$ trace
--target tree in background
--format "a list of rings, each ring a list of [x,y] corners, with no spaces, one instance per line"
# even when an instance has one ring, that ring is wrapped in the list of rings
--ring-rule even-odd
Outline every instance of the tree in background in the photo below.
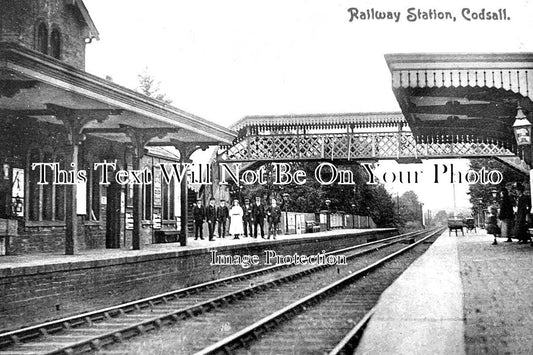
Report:
[[[399,198],[399,206],[396,207],[399,211],[399,216],[397,212],[397,222],[396,224],[400,227],[404,227],[407,229],[411,229],[420,228],[422,225],[422,206],[419,200],[417,195],[414,191],[410,190],[402,194]]]
[[[364,201],[370,206],[370,215],[376,224],[376,225],[381,226],[392,227],[397,225],[394,214],[395,212],[395,206],[391,196],[384,187],[383,185],[376,185],[378,186],[367,187],[366,191],[370,191],[368,192],[368,199]]]
[[[152,75],[148,73],[148,68],[145,68],[141,74],[138,74],[138,85],[136,91],[166,104],[172,104],[172,99],[168,98],[166,94],[160,91],[160,86],[161,82],[156,80]]]
[[[433,218],[433,222],[435,226],[443,226],[447,225],[448,218],[448,214],[446,211],[442,210],[441,210],[437,212]]]
[[[501,172],[503,176],[503,181],[499,186],[489,185],[491,184],[484,185],[479,183],[469,185],[469,189],[470,201],[472,205],[472,212],[474,216],[482,216],[489,206],[496,202],[499,203],[500,196],[498,195],[495,200],[492,194],[492,190],[505,186],[509,187],[512,184],[516,182],[527,184],[526,176],[525,175],[494,159],[488,159],[474,159],[470,160],[470,169],[478,171],[483,167],[487,170],[497,170]]]
[[[394,204],[390,195],[382,185],[367,185],[365,173],[359,165],[344,166],[338,166],[339,169],[350,169],[354,174],[354,185],[340,185],[336,183],[331,185],[323,186],[314,178],[314,172],[319,163],[313,162],[294,162],[290,164],[292,171],[300,169],[305,171],[307,175],[307,182],[301,186],[293,183],[281,186],[272,185],[273,164],[264,165],[268,179],[268,183],[264,185],[257,184],[249,186],[243,186],[239,189],[234,184],[230,189],[232,193],[232,197],[241,199],[248,198],[252,201],[257,195],[265,201],[274,198],[283,203],[283,194],[289,193],[289,201],[286,207],[290,211],[313,213],[328,209],[325,200],[331,200],[329,208],[331,212],[342,212],[364,216],[370,215],[376,224],[381,227],[395,226],[394,213]],[[324,172],[323,179],[329,179],[328,174]]]

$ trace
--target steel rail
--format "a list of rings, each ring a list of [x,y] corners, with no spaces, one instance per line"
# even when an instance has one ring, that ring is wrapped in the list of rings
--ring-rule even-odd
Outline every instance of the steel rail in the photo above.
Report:
[[[398,251],[394,252],[370,265],[363,268],[358,271],[339,280],[301,299],[296,301],[280,310],[275,312],[247,327],[194,354],[197,355],[203,355],[224,353],[225,354],[232,354],[235,349],[240,347],[252,340],[258,340],[260,333],[265,333],[276,327],[285,320],[302,310],[305,310],[306,306],[311,306],[320,302],[320,300],[340,289],[367,275],[387,262],[425,242],[429,239],[442,232],[444,228],[439,228],[434,231],[429,231],[429,235],[412,244]]]
[[[187,296],[205,289],[215,288],[220,285],[224,285],[230,282],[240,281],[259,276],[285,268],[290,267],[290,264],[277,264],[272,266],[207,282],[176,290],[125,303],[59,319],[5,332],[0,334],[0,349],[11,344],[17,344],[24,340],[35,338],[47,334],[51,334],[63,330],[81,326],[106,319],[136,310],[151,307],[155,304],[165,303],[169,300],[176,299],[183,295]],[[415,231],[371,242],[340,249],[325,253],[324,255],[333,255],[374,245],[397,239],[412,237],[423,231]]]
[[[81,352],[99,350],[105,346],[116,342],[120,342],[133,336],[140,335],[152,330],[160,328],[165,325],[196,316],[241,298],[245,298],[254,294],[282,284],[290,282],[305,276],[322,270],[331,267],[330,265],[317,265],[293,274],[288,275],[269,281],[215,297],[189,307],[177,310],[132,324],[118,330],[111,331],[88,339],[71,344],[48,353],[46,354],[69,354],[75,352]],[[393,240],[388,243],[348,256],[347,259],[354,258],[400,242],[404,239],[411,238],[415,235],[426,233],[427,230],[406,233],[403,238],[392,237]],[[354,248],[350,247],[340,250],[350,249]]]
[[[266,268],[220,279],[182,289],[111,307],[34,326],[0,334],[0,339],[9,337],[9,344],[18,344],[27,339],[31,339],[85,325],[92,325],[93,322],[104,321],[123,314],[153,307],[179,298],[183,295],[198,293],[204,289],[210,289],[215,288],[219,285],[226,285],[232,281],[240,281],[291,266],[290,264],[280,264]],[[268,282],[246,288],[204,301],[193,306],[173,311],[166,314],[133,324],[118,331],[114,331],[83,341],[68,346],[51,353],[69,353],[71,349],[81,349],[88,345],[90,349],[100,349],[104,345],[124,339],[159,327],[164,324],[173,322],[200,314],[205,311],[248,295],[268,288],[283,282],[287,282],[331,266],[327,265],[320,265]],[[346,257],[349,258],[356,257],[405,240],[427,232],[423,230],[408,233],[350,247],[340,249],[324,254],[331,255],[351,251],[379,244],[383,245]],[[27,337],[19,337],[20,332]],[[32,330],[34,334],[26,335]]]

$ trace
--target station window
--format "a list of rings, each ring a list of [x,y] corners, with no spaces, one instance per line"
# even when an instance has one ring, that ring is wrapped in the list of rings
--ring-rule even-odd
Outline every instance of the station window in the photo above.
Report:
[[[143,189],[142,187],[143,192],[144,210],[144,214],[143,219],[146,220],[151,220],[152,218],[152,185],[143,185]]]
[[[99,182],[99,178],[98,173],[94,170],[90,169],[88,173],[89,175],[89,180],[87,192],[88,196],[88,205],[87,203],[88,210],[87,212],[90,220],[96,221],[100,220],[101,196],[101,186]],[[90,166],[94,166],[91,163]]]
[[[173,182],[169,184],[163,183],[162,186],[162,220],[170,220],[175,218],[174,203],[175,186]]]
[[[43,162],[50,163],[56,161],[60,162],[60,167],[64,168],[64,156],[60,155],[56,156],[52,151],[50,147],[43,148],[34,148],[29,151],[27,156],[28,186],[27,212],[28,220],[33,221],[63,221],[65,218],[65,187],[61,185],[55,185],[51,183],[53,176],[51,169],[46,169],[46,178],[48,183],[41,185],[37,183],[39,180],[39,169],[31,169],[32,163]]]
[[[50,39],[51,55],[53,57],[57,59],[61,59],[61,36],[59,30],[55,29],[53,29],[51,33]]]
[[[51,183],[53,176],[51,169],[46,169],[46,176],[47,184],[42,185],[42,220],[53,220],[54,202],[54,194],[55,186]],[[48,151],[44,153],[44,157],[43,161],[46,163],[52,163],[53,161],[52,153]]]
[[[64,220],[66,211],[66,202],[65,185],[55,185],[55,220]],[[57,155],[56,160],[60,165],[60,169],[64,170],[66,169],[65,162],[65,157],[62,155]]]
[[[47,27],[44,23],[40,23],[38,27],[37,36],[37,50],[44,54],[48,54],[48,31]]]

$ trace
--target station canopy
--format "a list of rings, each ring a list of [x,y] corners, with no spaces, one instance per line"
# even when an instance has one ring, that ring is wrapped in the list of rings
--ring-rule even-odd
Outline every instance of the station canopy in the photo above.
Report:
[[[236,137],[234,132],[211,122],[111,82],[87,73],[55,59],[13,43],[0,43],[0,114],[19,117],[33,118],[40,122],[62,125],[63,121],[57,119],[57,111],[64,109],[71,112],[83,112],[89,115],[98,113],[100,118],[104,115],[105,119],[92,120],[84,126],[83,133],[126,144],[131,140],[124,133],[126,128],[160,130],[165,133],[153,137],[148,145],[174,146],[178,143],[195,143],[207,145],[228,144]]]
[[[512,127],[520,107],[527,114],[533,110],[532,98],[533,92],[533,53],[467,54],[448,53],[446,54],[387,54],[385,58],[392,75],[392,88],[403,113],[413,133],[418,141],[438,136],[455,141],[479,139],[491,139],[499,144],[512,146],[516,145]]]

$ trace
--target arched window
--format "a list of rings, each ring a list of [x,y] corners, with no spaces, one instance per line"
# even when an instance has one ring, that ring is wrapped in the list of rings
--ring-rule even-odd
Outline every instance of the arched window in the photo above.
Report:
[[[44,23],[40,23],[38,28],[37,35],[37,50],[44,54],[48,54],[48,31],[47,27]]]
[[[27,155],[28,186],[27,211],[28,220],[33,221],[63,221],[65,217],[66,196],[65,191],[65,186],[58,184],[52,184],[53,178],[53,173],[50,168],[46,168],[45,178],[48,184],[40,184],[36,183],[40,180],[40,169],[32,169],[32,164],[40,162],[48,163],[59,162],[59,168],[65,171],[65,161],[64,152],[54,153],[51,147],[46,146],[41,148],[31,148]]]
[[[59,30],[55,29],[53,29],[51,33],[50,41],[51,53],[52,57],[56,58],[57,59],[61,59],[61,38]]]

